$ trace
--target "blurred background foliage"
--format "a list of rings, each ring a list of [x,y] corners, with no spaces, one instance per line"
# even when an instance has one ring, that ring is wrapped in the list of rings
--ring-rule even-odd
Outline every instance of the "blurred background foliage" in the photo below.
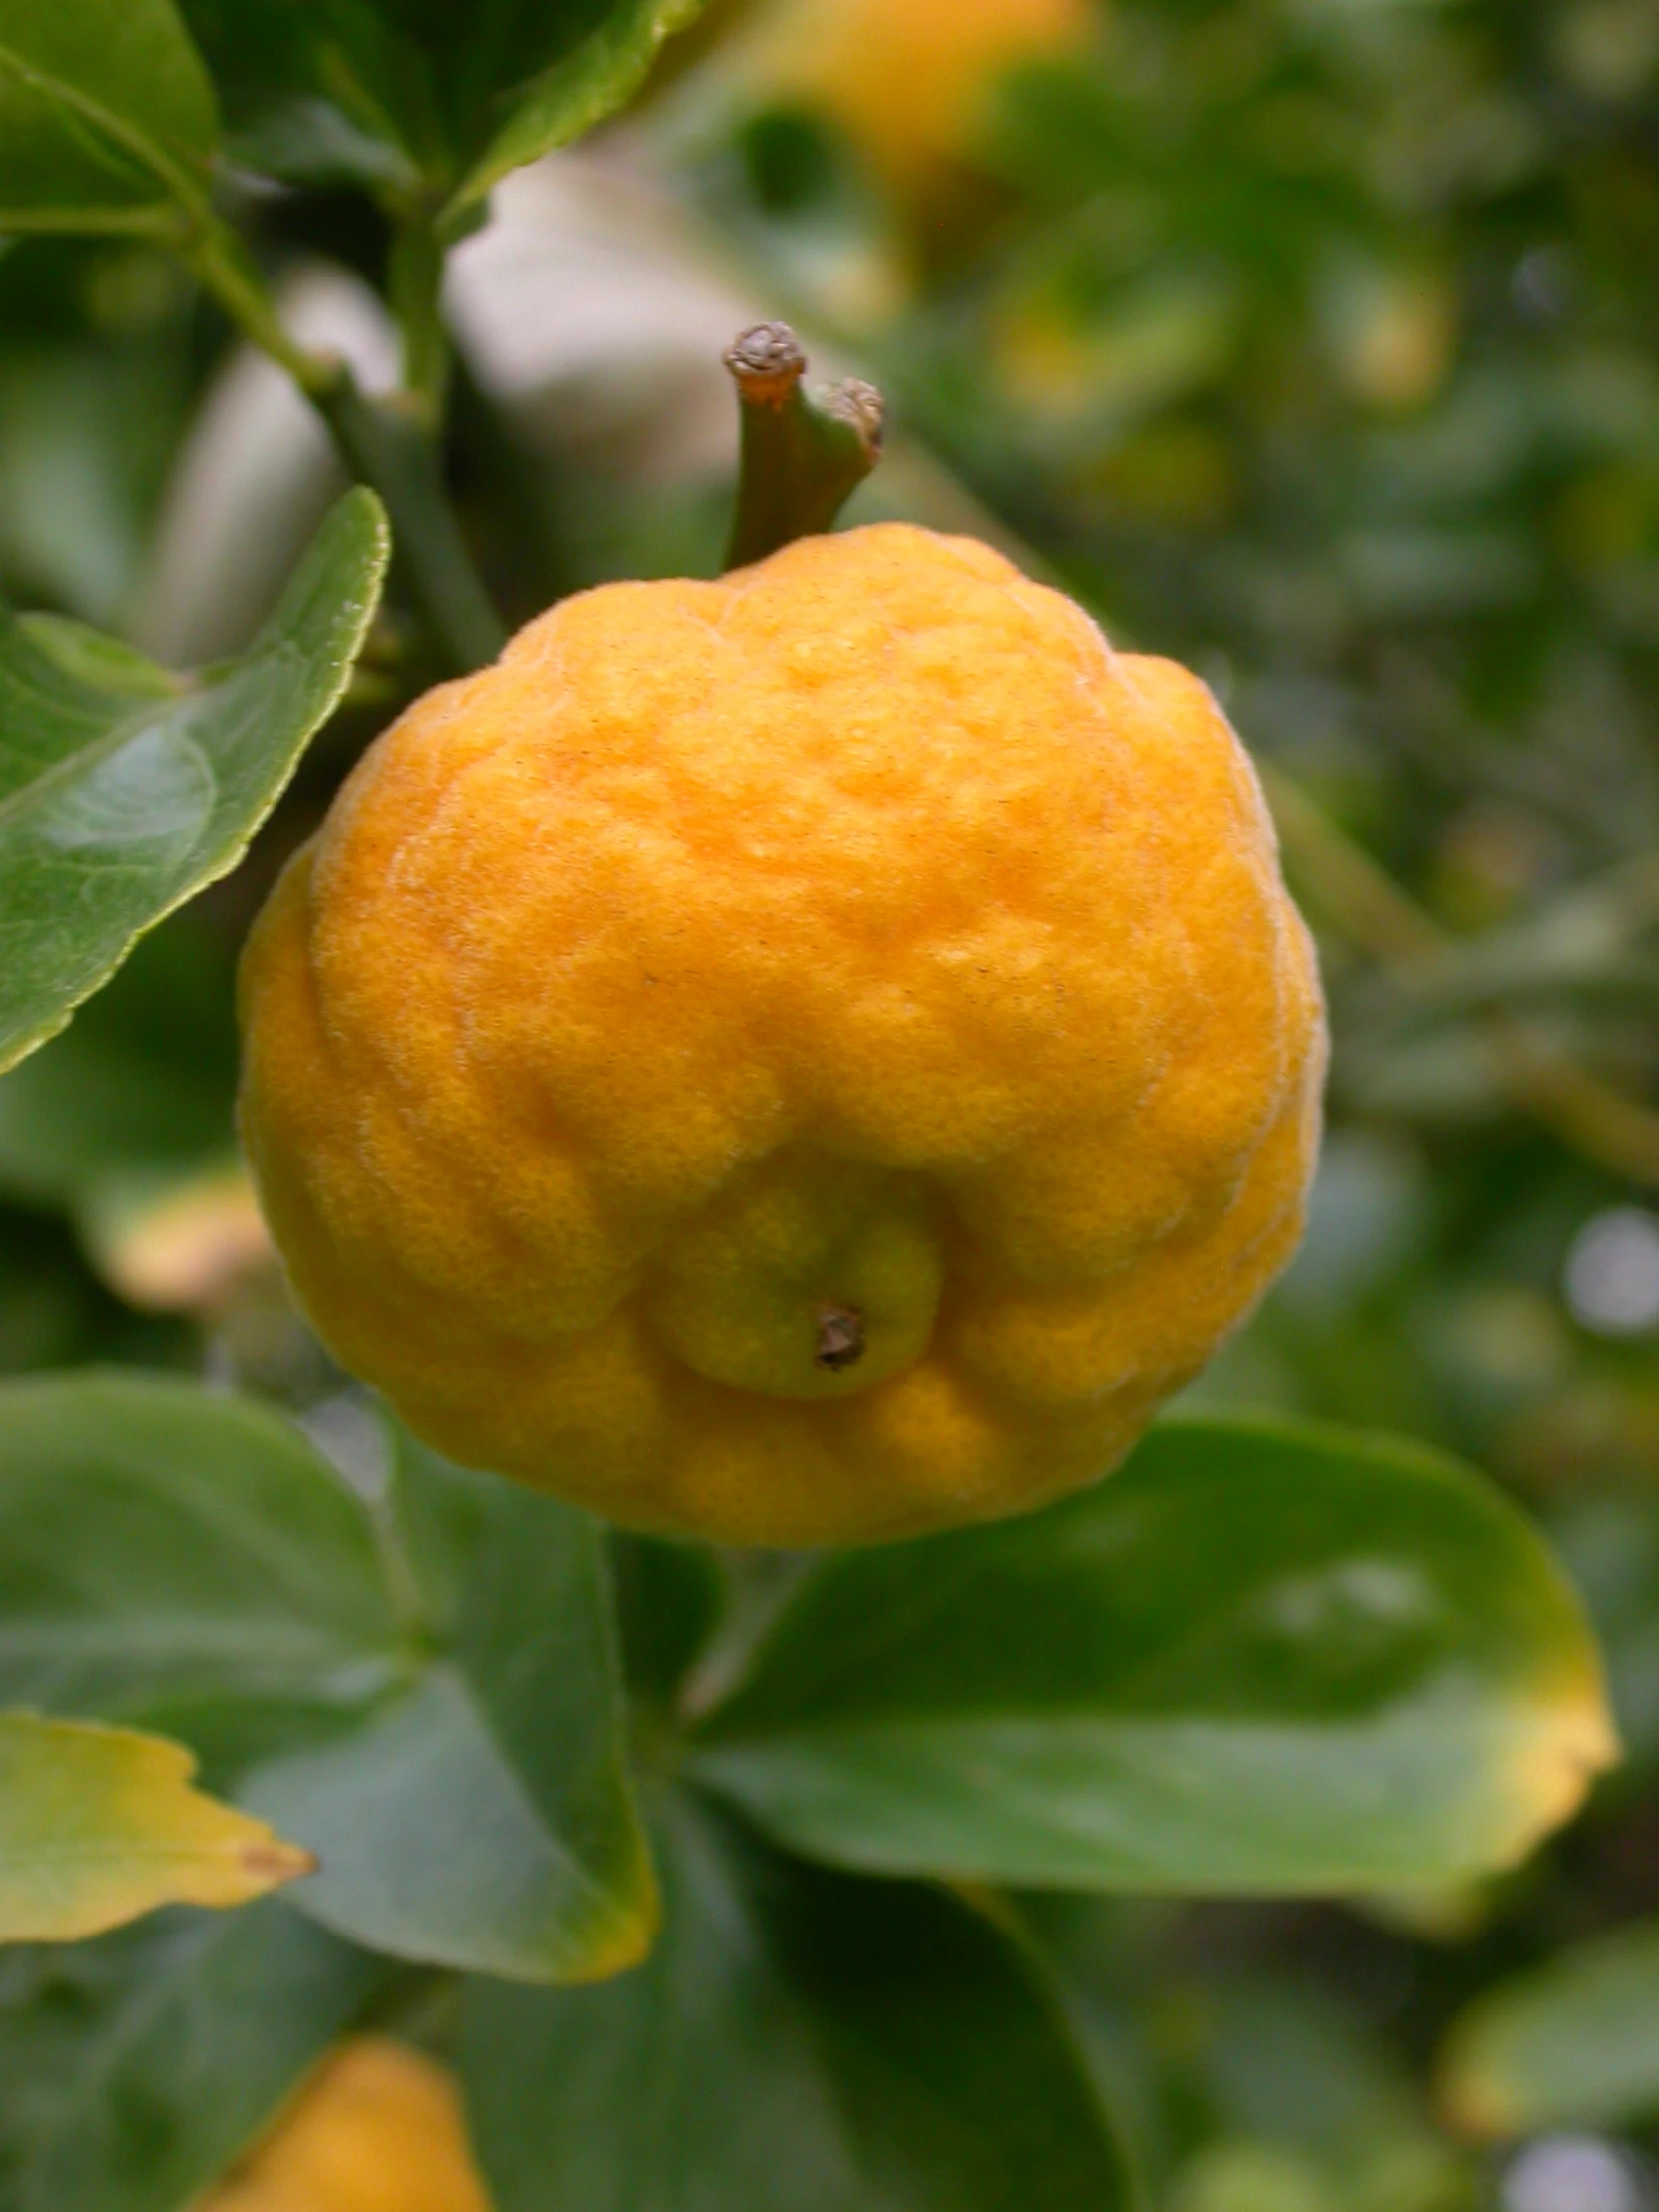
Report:
[[[1329,1144],[1306,1250],[1200,1394],[1401,1429],[1468,1454],[1523,1495],[1579,1577],[1605,1639],[1629,1762],[1536,1863],[1483,1891],[1314,1907],[1032,1901],[1155,2188],[1172,2212],[1635,2212],[1659,2204],[1659,9],[1623,0],[719,0],[624,124],[504,188],[496,222],[457,253],[447,304],[459,346],[454,481],[482,560],[514,619],[599,577],[717,568],[734,448],[719,346],[757,314],[787,314],[811,338],[817,366],[870,375],[889,395],[893,453],[849,518],[892,513],[987,534],[1082,597],[1117,640],[1191,661],[1213,683],[1269,777],[1290,870],[1319,933],[1337,1030]],[[176,1365],[311,1406],[339,1385],[286,1307],[234,1159],[232,965],[249,914],[363,743],[435,670],[394,595],[347,702],[243,869],[157,933],[66,1034],[0,1084],[0,1371],[100,1360]],[[0,586],[11,599],[92,619],[180,661],[243,643],[335,484],[328,449],[276,372],[247,355],[175,267],[147,246],[44,240],[0,249]],[[294,324],[383,383],[393,348],[376,295],[388,240],[370,204],[347,191],[249,189],[246,215]]]

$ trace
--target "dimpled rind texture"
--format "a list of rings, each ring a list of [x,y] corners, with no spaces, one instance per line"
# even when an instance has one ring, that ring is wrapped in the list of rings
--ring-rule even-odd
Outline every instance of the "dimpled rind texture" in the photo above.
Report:
[[[614,584],[568,600],[524,629],[493,668],[420,699],[363,757],[316,839],[288,864],[251,938],[243,966],[245,1144],[296,1292],[328,1346],[439,1451],[553,1490],[622,1523],[737,1542],[808,1546],[880,1540],[1025,1509],[1103,1474],[1251,1306],[1297,1244],[1317,1145],[1326,1028],[1310,941],[1281,883],[1272,830],[1250,764],[1204,685],[1172,662],[1114,653],[1080,609],[976,542],[887,524],[800,542],[725,580]],[[822,1366],[824,1316],[852,1312],[864,1339],[855,1363]]]

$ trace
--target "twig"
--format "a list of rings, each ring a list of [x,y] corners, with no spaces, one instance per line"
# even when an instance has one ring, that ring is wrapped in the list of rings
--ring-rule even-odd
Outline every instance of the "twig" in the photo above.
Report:
[[[184,259],[246,336],[292,376],[323,418],[349,471],[380,494],[392,521],[395,555],[411,597],[442,656],[460,674],[494,660],[507,634],[470,554],[444,485],[430,392],[381,400],[363,393],[345,362],[301,347],[285,330],[258,270],[234,232],[210,215],[177,246]],[[411,368],[434,374],[428,338],[410,337]]]

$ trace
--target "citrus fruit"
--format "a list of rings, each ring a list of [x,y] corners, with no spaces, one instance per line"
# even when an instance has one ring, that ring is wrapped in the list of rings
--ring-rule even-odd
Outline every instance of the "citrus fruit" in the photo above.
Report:
[[[609,584],[532,621],[492,668],[426,695],[370,749],[272,896],[245,953],[243,1132],[275,1237],[323,1340],[441,1452],[551,1489],[625,1523],[747,1543],[869,1541],[1021,1509],[1102,1474],[1249,1308],[1298,1240],[1317,1136],[1325,1025],[1308,937],[1280,882],[1271,828],[1249,762],[1205,686],[1172,662],[1115,653],[1080,609],[977,542],[888,524],[801,541],[724,580]]]
[[[321,2064],[275,2127],[238,2170],[203,2202],[198,2212],[489,2212],[488,2201],[467,2145],[458,2092],[447,2071],[415,2050],[382,2036],[362,2036],[342,2045]]]

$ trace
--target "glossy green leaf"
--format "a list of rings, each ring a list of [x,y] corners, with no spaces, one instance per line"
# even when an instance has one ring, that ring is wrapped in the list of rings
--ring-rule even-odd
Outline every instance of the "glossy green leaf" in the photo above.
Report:
[[[1659,2113],[1659,1919],[1645,1919],[1558,1954],[1536,1970],[1500,1983],[1471,2005],[1455,2024],[1446,2043],[1440,2079],[1442,2101],[1455,2122],[1476,2135],[1513,2136],[1556,2129],[1618,2127],[1646,2121]]]
[[[1114,2212],[1135,2202],[1120,2152],[1057,2007],[1020,1946],[964,1903],[920,1886],[870,1883],[791,1862],[686,1798],[672,1805],[662,1838],[667,1906],[666,1932],[648,1964],[598,1990],[569,1994],[472,1983],[466,1999],[461,2057],[475,2144],[500,2212],[841,2212],[854,2205],[903,2212]]]
[[[0,2195],[9,2212],[178,2212],[220,2176],[262,2131],[306,2070],[350,2024],[385,1981],[386,1968],[274,1900],[223,1916],[171,1911],[96,1941],[69,1946],[13,1947],[0,1954]]]
[[[171,0],[0,0],[0,231],[27,228],[119,228],[141,226],[177,202],[200,202],[218,137],[213,87]]]
[[[577,139],[625,105],[641,84],[663,40],[695,19],[705,0],[610,0],[585,32],[564,40],[537,74],[507,95],[509,114],[470,168],[447,210],[451,226],[461,222],[507,173]]]
[[[415,1686],[346,1740],[263,1768],[244,1800],[318,1854],[323,1866],[300,1900],[304,1910],[359,1940],[403,1956],[533,1981],[585,1981],[617,1972],[642,1956],[656,1927],[655,1883],[632,1797],[601,1538],[591,1519],[557,1502],[485,1477],[488,1484],[448,1656],[429,1663]]]
[[[628,1964],[650,1939],[655,1894],[626,1776],[620,1691],[598,1533],[587,1517],[494,1479],[441,1468],[472,1500],[447,1613],[422,1602],[401,1533],[381,1506],[356,1495],[293,1427],[269,1411],[180,1382],[114,1372],[0,1385],[0,1700],[143,1723],[179,1737],[210,1760],[215,1779],[246,1777],[237,1797],[325,1864],[295,1898],[340,1932],[413,1958],[535,1978],[585,1978]]]
[[[87,1373],[0,1385],[0,1702],[142,1724],[181,1738],[226,1773],[278,1744],[310,1740],[381,1698],[413,1665],[404,1647],[367,1517],[332,1469],[288,1423],[263,1409],[180,1382],[119,1372]]]
[[[311,1870],[309,1856],[282,1843],[268,1826],[191,1787],[196,1761],[183,1746],[138,1732],[23,1713],[0,1714],[0,1941],[74,1940],[100,1934],[169,1903],[238,1907]]]
[[[109,977],[139,935],[236,863],[287,781],[305,745],[338,702],[374,610],[389,549],[383,512],[371,494],[356,489],[340,502],[319,533],[273,618],[244,659],[193,679],[173,678],[126,649],[66,621],[0,614],[0,1068],[6,1068],[65,1025],[75,1007]]]
[[[1055,1885],[1245,1892],[1335,1891],[1455,1876],[1512,1862],[1573,1809],[1614,1748],[1595,1650],[1576,1600],[1528,1524],[1497,1492],[1452,1462],[1410,1446],[1268,1420],[1184,1418],[1154,1429],[1119,1473],[1093,1490],[1027,1519],[828,1561],[807,1579],[755,1655],[748,1678],[707,1723],[695,1770],[795,1848],[851,1866]]]
[[[398,202],[416,194],[449,196],[446,221],[452,231],[466,228],[505,173],[577,138],[624,104],[640,84],[662,40],[697,15],[705,0],[482,0],[465,10],[409,9],[389,0],[183,0],[184,12],[220,84],[241,159],[293,182],[352,181]]]

